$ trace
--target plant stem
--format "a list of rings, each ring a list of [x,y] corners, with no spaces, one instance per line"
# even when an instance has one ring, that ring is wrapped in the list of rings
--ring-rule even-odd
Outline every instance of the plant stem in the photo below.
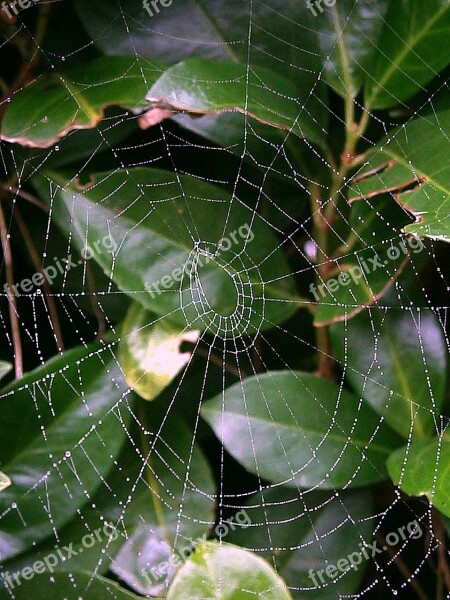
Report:
[[[14,362],[16,379],[20,379],[23,375],[23,368],[22,347],[16,298],[12,290],[14,283],[14,274],[9,236],[3,209],[1,195],[0,198],[0,235],[3,252],[6,274],[8,303],[14,352]]]
[[[47,213],[50,212],[48,208],[43,202],[33,195],[21,189],[8,184],[4,184],[0,186],[0,187],[11,194],[14,194],[24,199],[37,206]]]
[[[56,305],[54,299],[51,294],[51,289],[46,279],[44,278],[43,285],[44,297],[47,303],[50,317],[57,346],[58,351],[61,352],[64,350],[64,346],[62,330],[60,324]],[[42,263],[35,247],[28,229],[17,207],[14,208],[14,217],[19,227],[23,239],[36,271],[42,274]]]

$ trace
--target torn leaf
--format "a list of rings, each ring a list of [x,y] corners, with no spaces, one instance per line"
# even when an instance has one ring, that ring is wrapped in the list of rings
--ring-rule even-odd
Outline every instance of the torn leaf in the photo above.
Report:
[[[373,149],[368,155],[367,160],[350,183],[349,203],[364,198],[373,198],[389,192],[397,203],[414,218],[415,222],[406,226],[403,231],[415,235],[450,242],[450,109],[416,118],[397,130]]]
[[[307,111],[303,110],[298,98],[298,90],[292,82],[276,73],[264,68],[253,68],[249,70],[245,64],[221,62],[195,58],[183,61],[168,69],[151,88],[146,98],[154,109],[160,109],[163,116],[169,111],[194,115],[214,115],[226,112],[238,112],[243,113],[267,125],[292,132],[301,137],[305,137],[321,145],[324,139],[324,135],[317,135],[317,126]]]
[[[16,94],[11,100],[5,113],[0,134],[0,139],[27,147],[46,148],[51,147],[74,130],[95,128],[103,118],[105,109],[111,106],[118,106],[138,114],[142,112],[148,107],[145,98],[149,83],[153,83],[159,76],[162,69],[160,65],[148,60],[131,57],[114,56],[99,58],[86,65],[72,69],[62,76],[55,73],[39,79]]]

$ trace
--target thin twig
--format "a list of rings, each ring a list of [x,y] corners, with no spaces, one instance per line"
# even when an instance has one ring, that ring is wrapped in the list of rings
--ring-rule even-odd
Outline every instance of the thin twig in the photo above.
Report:
[[[8,192],[12,195],[18,196],[28,201],[37,206],[47,213],[49,212],[49,208],[37,197],[27,192],[20,188],[8,184],[4,184],[0,186],[4,190]]]
[[[404,577],[408,580],[412,588],[416,593],[420,600],[430,600],[418,581],[414,577],[407,565],[403,560],[386,542],[385,538],[380,534],[375,535],[392,559],[393,558],[395,564]]]
[[[62,331],[55,302],[51,293],[51,289],[45,277],[42,285],[50,316],[57,344],[57,347],[60,352],[64,350],[64,344]],[[28,229],[17,207],[16,206],[13,213],[28,251],[36,271],[42,274],[43,270],[42,262],[35,247]]]
[[[23,366],[22,347],[16,298],[13,292],[14,280],[14,274],[11,250],[7,227],[0,196],[0,235],[3,252],[6,274],[8,303],[14,352],[14,362],[16,379],[23,377]]]
[[[34,38],[36,49],[30,52],[29,44],[26,44],[26,56],[24,56],[24,61],[15,79],[9,88],[5,92],[0,100],[0,117],[3,115],[8,105],[7,99],[10,98],[31,80],[38,66],[41,56],[41,46],[45,37],[48,25],[51,8],[51,4],[44,4],[39,7],[39,11]]]

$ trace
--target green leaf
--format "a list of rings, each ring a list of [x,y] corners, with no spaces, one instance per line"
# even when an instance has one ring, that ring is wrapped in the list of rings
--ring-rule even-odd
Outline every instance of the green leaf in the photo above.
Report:
[[[387,192],[391,193],[402,208],[411,213],[416,222],[405,227],[406,233],[450,242],[450,154],[448,150],[448,137],[450,133],[450,109],[415,119],[392,133],[373,149],[368,155],[363,167],[353,181],[350,191],[350,202],[364,198],[374,198]]]
[[[348,322],[332,325],[331,332],[334,350],[347,379],[357,393],[364,397],[378,413],[385,418],[390,427],[406,438],[417,439],[430,436],[435,429],[435,424],[444,400],[447,348],[441,327],[434,313],[427,309],[421,311],[397,307],[392,304],[393,294],[387,299],[388,308],[369,308]]]
[[[306,537],[315,524],[321,513],[321,507],[331,499],[332,493],[314,490],[304,494],[297,489],[285,486],[271,486],[259,493],[250,496],[234,517],[234,522],[238,523],[243,522],[242,526],[236,525],[234,529],[229,530],[226,537],[226,542],[245,547],[257,553],[276,565],[276,570],[280,573],[282,567],[292,554],[293,548],[297,548]],[[244,509],[247,516],[244,523],[241,518],[235,518]]]
[[[190,361],[190,352],[180,352],[181,343],[188,341],[192,343],[196,343],[200,332],[187,332],[173,326],[165,320],[155,319],[148,311],[143,311],[141,305],[134,303],[130,308],[122,328],[119,349],[119,362],[127,382],[141,397],[147,400],[153,400],[167,387],[176,376]]]
[[[330,257],[328,264],[329,276],[327,280],[315,285],[310,289],[317,303],[314,321],[315,326],[322,326],[354,317],[366,307],[378,302],[392,285],[407,263],[415,244],[409,245],[400,235],[401,228],[407,221],[404,211],[393,205],[390,197],[380,199],[376,206],[368,200],[357,203],[352,207],[346,241],[342,245],[335,258]]]
[[[320,34],[319,38],[325,63],[325,80],[340,96],[355,98],[360,90],[367,76],[368,62],[376,46],[376,42],[382,29],[385,15],[388,5],[388,0],[360,0],[356,2],[352,0],[340,0],[328,8],[323,6],[324,12],[320,14]]]
[[[161,73],[161,67],[154,62],[134,57],[103,57],[69,71],[64,75],[54,74],[39,79],[17,94],[8,105],[2,124],[0,139],[25,146],[45,148],[52,146],[73,130],[95,128],[102,119],[106,107],[114,105],[139,113],[147,106],[144,97],[149,88]]]
[[[82,189],[75,183],[67,183],[56,175],[52,176],[54,191],[51,203],[53,217],[61,229],[82,249],[86,244],[92,249],[92,256],[120,289],[153,313],[164,317],[183,328],[206,330],[224,336],[238,334],[250,336],[290,317],[298,307],[294,280],[274,235],[261,217],[236,198],[230,199],[231,193],[196,178],[159,170],[138,168],[128,171],[117,171],[94,175],[95,185]],[[109,236],[114,239],[117,251],[113,253],[102,251],[101,240]],[[43,198],[48,196],[48,182],[42,178],[35,180]]]
[[[138,600],[139,597],[124,589],[119,587],[117,583],[100,576],[84,572],[72,572],[70,573],[59,573],[32,575],[30,581],[20,577],[20,586],[14,584],[14,578],[12,582],[13,586],[11,592],[16,600],[50,600],[61,600],[61,598],[91,600],[107,599],[116,600]],[[35,567],[40,571],[42,566],[38,565]],[[26,574],[30,577],[29,570]]]
[[[167,595],[167,600],[191,600],[196,597],[205,600],[253,600],[259,597],[265,600],[288,600],[292,598],[284,582],[266,561],[241,548],[228,544],[219,544],[215,542],[208,542],[197,549],[193,555],[177,573]]]
[[[296,87],[287,79],[275,72],[259,67],[248,69],[246,65],[233,62],[219,62],[196,58],[183,61],[165,71],[149,91],[147,99],[154,108],[197,115],[212,115],[224,112],[240,112],[273,127],[290,131],[301,137],[307,137],[319,144],[323,143],[324,135],[314,136],[314,129],[309,126],[310,120],[302,110],[298,100]],[[144,115],[140,120],[145,124],[146,117],[153,123],[153,110],[149,110],[148,116]]]
[[[414,94],[422,90],[450,61],[450,49],[447,42],[450,32],[450,5],[448,0],[403,0],[391,2],[385,19],[383,31],[374,49],[373,59],[367,70],[371,75],[366,79],[365,104],[368,109],[382,109],[402,104]]]
[[[236,384],[202,406],[202,414],[230,454],[251,472],[270,481],[304,488],[317,487],[324,489],[366,485],[382,479],[386,476],[384,464],[387,457],[400,441],[388,428],[380,424],[379,419],[370,407],[329,380],[320,379],[308,373],[280,371],[271,372],[246,379],[242,384]]]
[[[0,361],[0,380],[3,378],[12,370],[13,366],[12,364],[4,361]]]
[[[59,356],[1,391],[0,398],[0,435],[2,442],[0,453],[0,466],[13,483],[0,496],[0,511],[2,515],[2,528],[0,536],[2,560],[29,549],[32,545],[53,534],[55,528],[62,527],[101,485],[125,439],[126,427],[131,419],[131,408],[126,397],[129,390],[108,348],[93,346],[77,348]],[[20,414],[20,428],[16,422]]]
[[[240,0],[217,0],[208,3],[195,0],[186,0],[164,7],[151,17],[141,3],[134,0],[121,0],[121,9],[125,18],[117,19],[117,8],[108,0],[97,0],[95,6],[88,0],[76,0],[75,4],[78,15],[95,43],[107,54],[133,54],[173,64],[194,56],[221,61],[234,61],[250,65],[250,69],[264,67],[282,75],[295,84],[301,122],[314,140],[321,144],[328,117],[326,87],[320,76],[323,68],[316,20],[304,2],[273,0],[269,4],[261,2],[246,5]],[[251,45],[247,44],[251,22]]]
[[[431,504],[448,517],[450,517],[450,436],[448,432],[430,440],[415,442],[398,450],[391,455],[387,462],[388,471],[394,483],[399,486],[402,491],[411,496],[426,496]]]

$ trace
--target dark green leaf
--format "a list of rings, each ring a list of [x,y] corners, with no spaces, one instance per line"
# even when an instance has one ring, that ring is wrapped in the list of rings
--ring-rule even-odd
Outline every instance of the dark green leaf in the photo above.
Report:
[[[259,597],[269,600],[288,600],[292,598],[284,582],[265,560],[241,548],[228,544],[219,544],[215,542],[208,542],[201,546],[178,572],[167,594],[167,600],[191,600],[196,597],[205,600],[253,600]]]
[[[387,461],[388,471],[393,481],[407,494],[413,496],[426,496],[431,504],[448,517],[450,517],[450,436],[448,432],[427,441],[415,442],[394,452]]]
[[[389,308],[369,308],[348,322],[332,325],[331,332],[334,349],[347,378],[356,392],[364,397],[379,414],[383,415],[389,425],[404,437],[422,438],[432,434],[444,399],[447,348],[441,327],[434,313],[426,309],[422,311],[397,307],[388,301]]]
[[[94,175],[96,184],[82,190],[76,183],[66,183],[55,175],[55,194],[51,201],[52,215],[62,230],[71,235],[75,245],[81,248],[87,244],[92,250],[92,256],[123,292],[157,315],[164,316],[183,328],[188,324],[190,329],[207,330],[220,335],[234,334],[253,335],[261,328],[267,328],[288,318],[296,311],[298,304],[294,281],[276,239],[262,218],[236,198],[230,200],[230,193],[196,178],[153,169],[134,169],[129,172],[119,171]],[[101,241],[109,237],[113,238],[117,250],[113,253],[104,251]],[[48,183],[43,178],[35,180],[43,197],[47,196]]]
[[[115,361],[111,359],[111,348],[77,348],[51,360],[43,366],[4,389],[0,395],[0,435],[2,442],[0,453],[0,467],[11,480],[13,484],[0,494],[0,510],[2,514],[1,547],[1,559],[14,556],[54,533],[55,528],[62,527],[102,484],[102,478],[106,476],[125,439],[125,429],[131,418],[131,409],[127,396],[129,390]],[[20,413],[20,427],[16,420]]]
[[[379,419],[370,407],[329,380],[321,379],[308,373],[280,371],[271,372],[246,379],[242,384],[236,384],[214,399],[203,405],[202,414],[231,455],[253,473],[267,480],[304,488],[317,486],[324,489],[338,488],[350,485],[365,485],[382,479],[387,475],[383,464],[389,454],[400,441],[388,428],[380,424]]]
[[[130,57],[102,57],[88,64],[71,70],[63,76],[56,73],[48,77],[43,77],[17,94],[10,103],[3,119],[0,139],[25,146],[46,148],[51,146],[73,130],[94,128],[101,121],[106,107],[116,105],[137,113],[141,113],[147,105],[144,99],[147,91],[161,73],[160,66],[147,60]]]
[[[365,103],[369,110],[376,108],[380,109],[402,104],[415,93],[421,91],[450,61],[450,48],[447,42],[450,34],[450,4],[447,0],[402,0],[400,1],[391,1],[380,38],[376,44],[374,56],[368,68],[370,75],[366,80]]]

